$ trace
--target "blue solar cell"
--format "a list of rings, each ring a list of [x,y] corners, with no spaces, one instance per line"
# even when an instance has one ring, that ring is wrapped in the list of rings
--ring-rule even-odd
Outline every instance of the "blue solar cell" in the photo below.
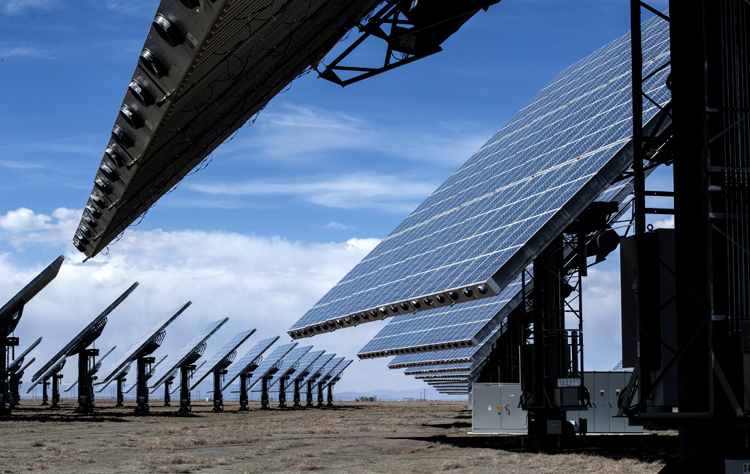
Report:
[[[225,377],[225,384],[222,390],[225,390],[238,377],[243,373],[250,372],[256,369],[262,359],[262,354],[272,346],[280,337],[278,336],[272,338],[266,339],[259,342],[232,365]]]
[[[329,371],[331,366],[329,364],[335,356],[335,354],[325,354],[320,357],[312,366],[309,370],[309,373],[301,380],[300,385],[303,386],[307,384],[309,380],[313,380],[318,378],[325,372]],[[328,366],[328,369],[325,367]]]
[[[311,351],[312,346],[307,346],[303,347],[298,347],[291,351],[288,355],[284,357],[276,373],[272,375],[272,378],[268,385],[268,389],[271,389],[281,378],[291,374],[297,368],[298,364],[307,353]]]
[[[209,374],[220,369],[219,365],[226,366],[225,359],[231,353],[239,348],[255,331],[255,329],[251,329],[237,334],[218,351],[214,355],[211,359],[207,361],[201,369],[194,374],[191,380],[191,386],[190,390],[194,390]]]
[[[247,389],[250,390],[254,386],[265,376],[281,362],[283,358],[287,356],[299,343],[291,343],[276,347],[274,351],[267,357],[263,359],[263,360],[253,372],[253,378],[249,381]],[[225,390],[232,382],[227,382],[223,389]]]
[[[455,302],[465,302],[499,294],[569,222],[570,216],[575,216],[607,189],[632,161],[632,148],[628,146],[632,130],[630,55],[630,37],[625,35],[562,72],[451,176],[288,331],[294,339],[387,317],[419,311]],[[667,23],[657,18],[643,23],[644,77],[669,59],[669,31]],[[665,104],[671,95],[664,83],[670,70],[668,66],[644,83],[644,90],[658,103]],[[660,109],[644,100],[644,124],[651,125]],[[466,288],[472,289],[472,296],[464,296],[460,291]],[[439,294],[446,300],[442,304],[435,301]],[[457,299],[449,298],[453,290]]]
[[[324,388],[327,388],[329,385],[334,384],[340,379],[344,371],[353,361],[349,360],[347,361],[343,361],[335,367],[335,369],[330,372],[328,376],[328,380],[324,384]]]

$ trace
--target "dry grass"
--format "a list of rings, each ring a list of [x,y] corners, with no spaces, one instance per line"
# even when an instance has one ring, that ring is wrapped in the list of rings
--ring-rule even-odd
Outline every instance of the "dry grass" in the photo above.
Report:
[[[174,416],[176,408],[154,408],[152,417],[132,417],[132,408],[116,409],[100,403],[97,416],[73,416],[71,405],[55,411],[22,405],[11,421],[0,421],[0,436],[10,449],[0,450],[0,472],[44,472],[120,473],[145,472],[172,473],[193,472],[244,473],[305,472],[425,473],[444,472],[469,473],[630,473],[641,474],[658,472],[675,449],[658,447],[673,445],[674,435],[624,438],[605,443],[604,437],[599,437],[599,446],[568,450],[554,455],[521,451],[518,437],[467,436],[465,403],[347,403],[334,410],[254,410],[244,413],[212,413],[210,404],[195,403],[191,417]]]

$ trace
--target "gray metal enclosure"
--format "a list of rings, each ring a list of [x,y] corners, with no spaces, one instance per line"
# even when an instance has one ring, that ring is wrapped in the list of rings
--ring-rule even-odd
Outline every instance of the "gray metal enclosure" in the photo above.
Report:
[[[525,434],[527,430],[527,413],[520,408],[521,390],[521,383],[511,384],[474,383],[470,397],[472,404],[472,433],[514,433]]]
[[[591,406],[586,410],[567,412],[567,420],[577,425],[576,430],[580,427],[580,419],[587,419],[587,433],[643,433],[643,426],[629,426],[627,417],[616,417],[618,410],[618,398],[627,385],[632,372],[621,372],[584,372],[584,386],[589,389]]]

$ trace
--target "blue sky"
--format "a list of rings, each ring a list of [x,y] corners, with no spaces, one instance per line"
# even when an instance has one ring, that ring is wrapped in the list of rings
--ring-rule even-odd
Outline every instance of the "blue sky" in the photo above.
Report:
[[[211,317],[230,316],[230,323],[218,333],[207,355],[245,327],[258,327],[258,338],[279,334],[286,340],[285,330],[399,222],[561,70],[629,30],[628,0],[506,0],[477,15],[444,44],[443,53],[343,89],[311,74],[295,81],[289,90],[275,98],[252,125],[242,127],[232,140],[218,148],[207,168],[187,178],[104,255],[84,264],[70,243],[116,115],[158,2],[142,0],[127,1],[0,0],[0,301],[6,301],[38,271],[62,253],[68,257],[59,279],[29,305],[16,334],[28,341],[44,335],[37,359],[57,351],[68,335],[72,336],[134,280],[143,284],[113,316],[100,344],[118,344],[115,359],[168,311],[191,298],[194,302],[180,329],[169,333],[163,350],[178,348]],[[605,371],[619,359],[608,350],[617,340],[616,259],[603,267],[590,299],[592,307],[607,308],[605,340],[593,342],[587,367]],[[423,384],[386,369],[384,360],[353,363],[338,389],[360,391],[381,388],[421,388]],[[374,323],[301,342],[352,357],[383,325]],[[382,61],[383,49],[367,50],[372,63]],[[669,186],[667,174],[654,177],[660,187]],[[666,0],[652,5],[666,9]]]

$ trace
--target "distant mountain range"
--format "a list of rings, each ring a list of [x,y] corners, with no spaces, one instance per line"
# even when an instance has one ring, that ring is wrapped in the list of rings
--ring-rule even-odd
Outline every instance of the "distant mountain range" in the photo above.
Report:
[[[427,388],[423,390],[377,390],[366,392],[356,392],[352,391],[344,392],[334,392],[334,399],[351,400],[363,397],[377,397],[378,400],[389,401],[408,399],[412,399],[416,400],[425,398],[428,400],[466,400],[468,396],[452,396],[441,394],[431,388]]]

